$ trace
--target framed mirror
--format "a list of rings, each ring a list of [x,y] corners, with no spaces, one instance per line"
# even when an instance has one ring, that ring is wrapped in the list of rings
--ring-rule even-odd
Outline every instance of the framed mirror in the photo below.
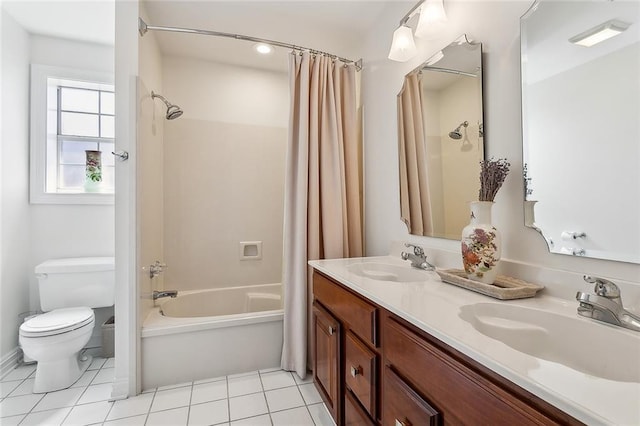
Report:
[[[538,230],[544,237],[551,252],[634,263],[640,262],[640,3],[633,1],[584,2],[540,0],[521,18],[523,157],[525,165],[525,224]]]
[[[459,240],[463,229],[468,223],[468,202],[478,198],[480,163],[484,158],[483,103],[482,86],[482,44],[470,43],[465,34],[406,75],[403,86],[398,96],[398,129],[401,217],[410,234]]]

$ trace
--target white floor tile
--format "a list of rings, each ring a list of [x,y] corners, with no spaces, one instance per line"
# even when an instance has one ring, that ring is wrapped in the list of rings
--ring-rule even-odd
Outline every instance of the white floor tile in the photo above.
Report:
[[[190,402],[191,392],[191,387],[182,387],[179,388],[161,391],[157,391],[151,407],[152,412],[188,406]]]
[[[25,365],[23,366],[19,366],[2,378],[2,382],[8,381],[12,381],[21,380],[28,378],[36,369],[36,365]]]
[[[225,380],[226,383],[226,376],[220,376],[222,377],[217,377],[204,379],[196,381],[194,381],[194,385],[212,382],[217,381]]]
[[[262,385],[258,373],[253,374],[240,376],[229,376],[228,380],[229,392],[229,396],[232,397],[254,393],[263,391]]]
[[[146,426],[179,426],[186,425],[188,416],[189,408],[187,407],[180,408],[157,412],[151,413],[149,415],[146,422]]]
[[[227,398],[227,385],[226,381],[218,381],[195,385],[193,387],[191,400],[191,404],[197,404]]]
[[[230,422],[230,426],[272,426],[271,420],[269,415],[262,415],[258,416]]]
[[[280,367],[275,367],[273,368],[268,368],[260,370],[259,371],[260,374],[270,373],[271,372],[282,371]]]
[[[91,384],[95,384],[112,383],[114,379],[115,373],[114,374],[115,368],[101,368],[97,373]]]
[[[115,367],[115,358],[108,358],[103,366],[103,368],[111,368]]]
[[[72,388],[81,387],[85,387],[89,385],[93,380],[97,374],[99,370],[89,370],[84,372],[82,376],[73,384],[71,386]]]
[[[145,415],[149,412],[154,395],[150,393],[148,394],[143,394],[123,400],[115,401],[111,410],[106,420],[111,420],[134,416],[145,414]]]
[[[66,426],[71,425],[83,426],[103,422],[106,418],[109,411],[113,403],[106,401],[97,402],[83,405],[78,405],[72,408],[72,410],[62,424]]]
[[[16,381],[14,381],[0,382],[0,398],[4,398],[8,396],[12,392],[24,382],[20,380]]]
[[[333,420],[324,403],[308,405],[308,409],[316,425],[317,426],[335,426],[335,422]]]
[[[25,417],[25,415],[17,415],[19,416],[3,417],[0,420],[0,424],[3,426],[17,426]]]
[[[292,387],[278,389],[265,392],[268,406],[271,413],[278,411],[304,406],[304,401],[297,386],[290,386]]]
[[[308,384],[304,384],[299,386],[300,392],[301,392],[305,402],[305,404],[309,405],[319,403],[323,401],[313,382]]]
[[[312,372],[308,372],[305,378],[304,379],[300,378],[300,377],[297,373],[293,372],[292,374],[297,384],[301,384],[312,383],[313,381],[313,376]]]
[[[106,359],[101,357],[94,357],[91,364],[89,365],[88,370],[97,370],[101,368],[103,368],[102,367],[106,361]]]
[[[102,424],[105,426],[144,426],[147,418],[146,414],[138,416],[130,417],[114,420],[108,421]]]
[[[32,394],[28,395],[4,398],[0,403],[0,417],[6,417],[29,413],[34,406],[38,403],[43,396],[43,394]]]
[[[314,426],[314,423],[306,407],[298,407],[300,408],[291,409],[274,413],[271,413],[271,418],[274,426]]]
[[[165,386],[158,387],[157,390],[160,391],[178,388],[183,387],[191,386],[192,384],[192,382],[183,382],[183,383],[167,385]]]
[[[47,393],[34,408],[33,411],[43,411],[56,409],[66,407],[71,407],[75,405],[85,390],[82,388],[71,388],[58,391]]]
[[[35,378],[29,378],[21,382],[21,384],[8,396],[15,396],[28,395],[33,393],[33,388],[35,380]]]
[[[258,393],[254,394],[246,395],[229,399],[230,415],[230,420],[238,420],[244,418],[256,416],[264,414],[268,412],[264,394],[262,393]]]
[[[224,399],[217,401],[209,402],[195,405],[191,405],[189,415],[188,426],[200,426],[217,425],[221,423],[229,423],[228,401]]]
[[[25,417],[21,425],[28,426],[34,426],[38,425],[47,426],[57,426],[61,425],[72,409],[72,407],[67,407],[65,408],[61,408],[50,410],[38,412],[33,412]]]
[[[278,371],[261,374],[261,378],[263,386],[265,391],[280,388],[291,386],[295,385],[296,383],[291,373],[284,371],[280,370]]]
[[[111,395],[112,389],[112,384],[100,384],[96,385],[92,385],[87,387],[85,391],[80,398],[77,403],[80,404],[95,403],[93,402],[105,401],[109,399]]]

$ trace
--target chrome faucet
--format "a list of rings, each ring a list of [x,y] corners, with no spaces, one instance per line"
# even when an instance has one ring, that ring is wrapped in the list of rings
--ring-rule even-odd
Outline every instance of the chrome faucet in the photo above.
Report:
[[[640,316],[634,314],[624,309],[621,298],[620,290],[618,286],[609,280],[585,275],[583,278],[586,283],[595,284],[594,289],[595,294],[591,294],[579,291],[576,295],[576,300],[580,302],[577,311],[579,315],[640,332]]]
[[[165,291],[153,291],[152,295],[152,299],[155,300],[166,297],[176,298],[178,294],[178,290],[167,290]]]
[[[405,243],[405,247],[409,248],[413,248],[413,253],[402,252],[400,257],[404,260],[411,260],[411,266],[417,268],[429,271],[435,270],[435,266],[431,264],[426,260],[426,256],[422,247],[417,246],[409,243]]]

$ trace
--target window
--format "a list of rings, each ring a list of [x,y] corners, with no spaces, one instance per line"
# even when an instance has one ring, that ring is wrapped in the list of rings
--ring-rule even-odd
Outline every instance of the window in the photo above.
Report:
[[[31,130],[31,203],[87,204],[109,204],[113,202],[115,164],[111,152],[115,150],[114,143],[115,99],[111,75],[37,65],[32,65]],[[88,161],[99,167],[90,169],[87,165]]]

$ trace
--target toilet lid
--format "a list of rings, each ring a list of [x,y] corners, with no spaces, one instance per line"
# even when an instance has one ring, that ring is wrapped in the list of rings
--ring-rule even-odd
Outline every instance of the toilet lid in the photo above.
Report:
[[[74,330],[94,322],[94,313],[92,309],[87,307],[76,307],[72,308],[57,309],[35,317],[23,323],[20,327],[20,335],[28,337],[33,337],[46,336],[64,333]]]

